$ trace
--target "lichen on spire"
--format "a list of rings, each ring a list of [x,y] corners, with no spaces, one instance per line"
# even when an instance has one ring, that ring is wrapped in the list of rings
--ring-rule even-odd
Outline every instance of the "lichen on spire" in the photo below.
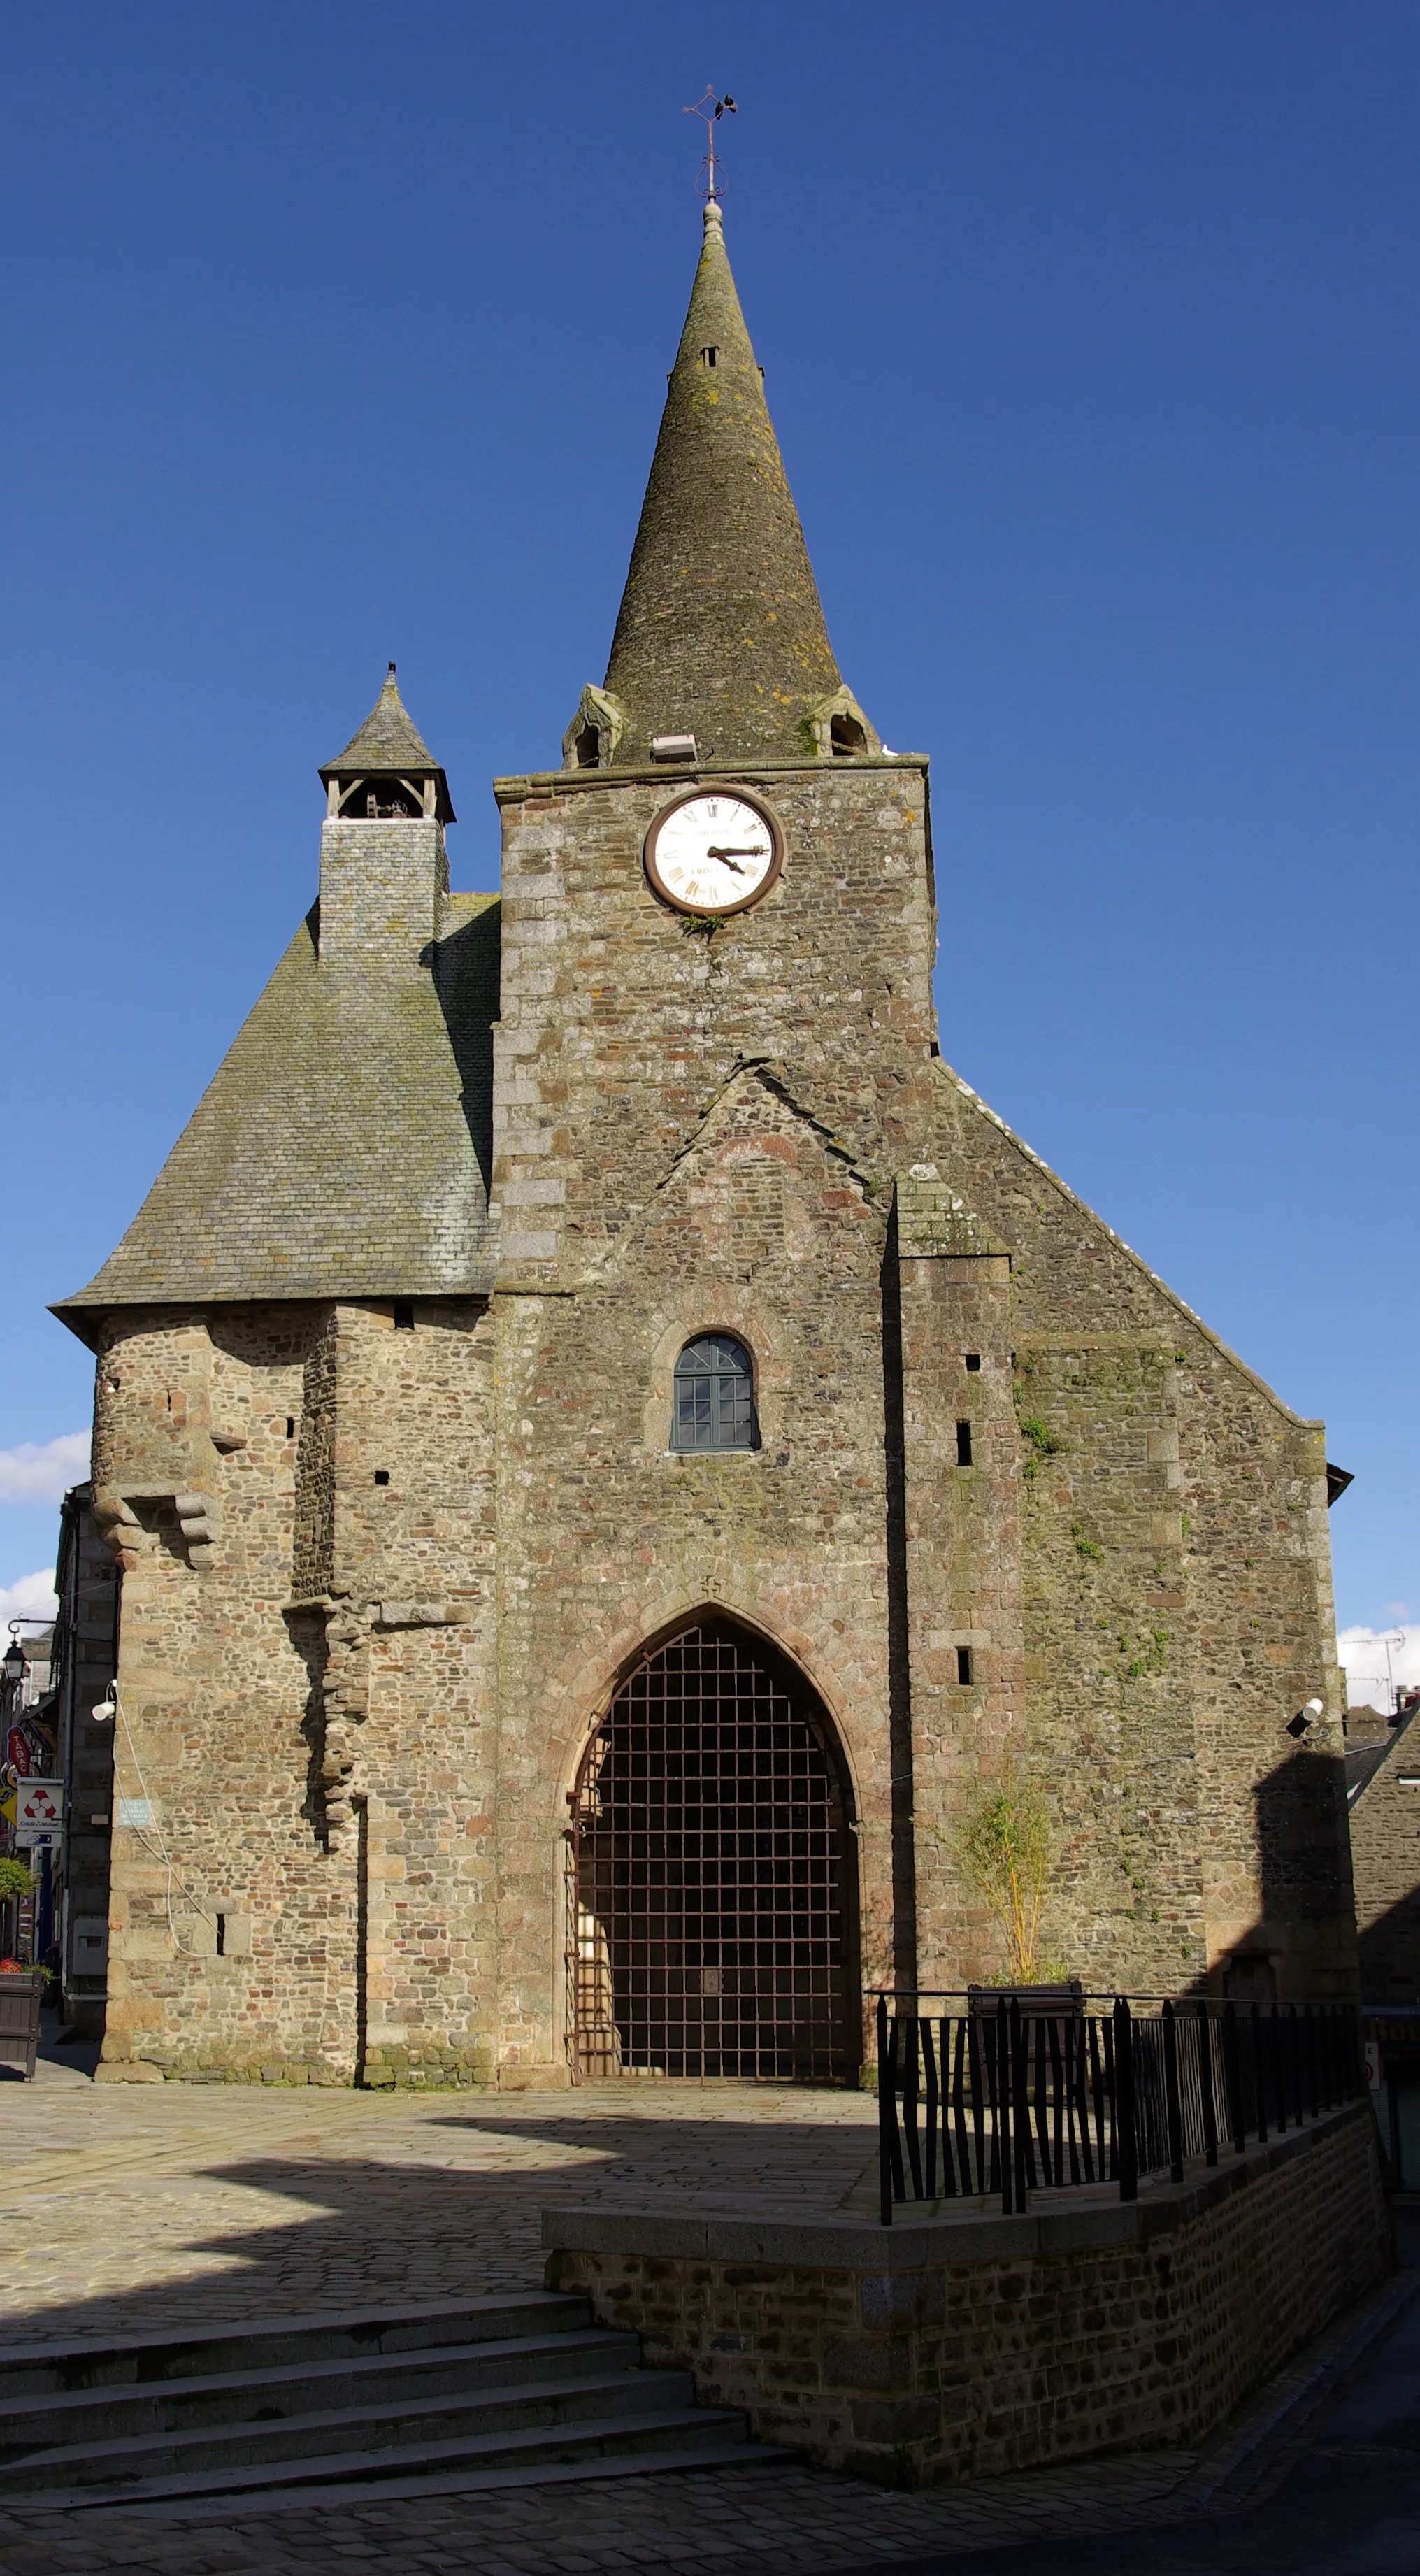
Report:
[[[651,736],[693,732],[703,759],[814,758],[811,713],[842,684],[724,245],[721,209],[713,199],[704,209],[704,242],[666,403],[604,685],[624,712],[615,765],[644,761]]]

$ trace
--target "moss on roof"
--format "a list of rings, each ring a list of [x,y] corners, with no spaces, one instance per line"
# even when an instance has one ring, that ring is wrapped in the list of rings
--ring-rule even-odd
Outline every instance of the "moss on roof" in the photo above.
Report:
[[[424,972],[388,979],[322,974],[318,959],[318,913],[313,907],[248,1017],[119,1246],[88,1286],[53,1309],[85,1337],[87,1310],[137,1304],[321,1297],[422,1296],[483,1292],[492,1285],[495,1256],[486,1200],[491,1157],[492,1027],[498,1008],[499,904],[492,895],[446,897],[446,927]]]

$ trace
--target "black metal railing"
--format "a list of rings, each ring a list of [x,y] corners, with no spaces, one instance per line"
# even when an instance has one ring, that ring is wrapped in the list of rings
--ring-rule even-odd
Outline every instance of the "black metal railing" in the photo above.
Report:
[[[1137,2198],[1140,2179],[1165,2175],[1179,2183],[1192,2161],[1215,2167],[1221,2149],[1237,2151],[1360,2096],[1366,2085],[1357,2013],[1344,2006],[1267,2008],[1191,2000],[1179,2003],[1068,1995],[1040,2009],[1021,1996],[995,1998],[976,1989],[969,1995],[879,1993],[877,2009],[881,2222],[890,2226],[895,2204],[1000,2195],[1003,2213],[1025,2209],[1029,2191],[1116,2183],[1121,2200]],[[968,2008],[931,2013],[922,2006],[964,2004]]]

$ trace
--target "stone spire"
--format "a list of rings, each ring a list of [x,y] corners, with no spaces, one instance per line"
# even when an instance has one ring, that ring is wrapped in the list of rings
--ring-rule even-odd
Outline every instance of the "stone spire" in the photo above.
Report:
[[[704,210],[704,243],[666,403],[604,685],[622,717],[614,755],[616,766],[645,762],[651,736],[694,733],[701,757],[716,760],[813,758],[817,752],[810,716],[841,686],[812,571],[724,246],[720,206],[713,199]]]

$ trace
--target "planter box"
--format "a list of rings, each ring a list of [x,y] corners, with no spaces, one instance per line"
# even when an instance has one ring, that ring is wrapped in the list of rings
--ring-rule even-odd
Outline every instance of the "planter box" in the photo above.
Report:
[[[42,1971],[0,1973],[0,2065],[19,2065],[27,2081],[34,2078],[40,2025],[40,2012],[45,1980]]]

